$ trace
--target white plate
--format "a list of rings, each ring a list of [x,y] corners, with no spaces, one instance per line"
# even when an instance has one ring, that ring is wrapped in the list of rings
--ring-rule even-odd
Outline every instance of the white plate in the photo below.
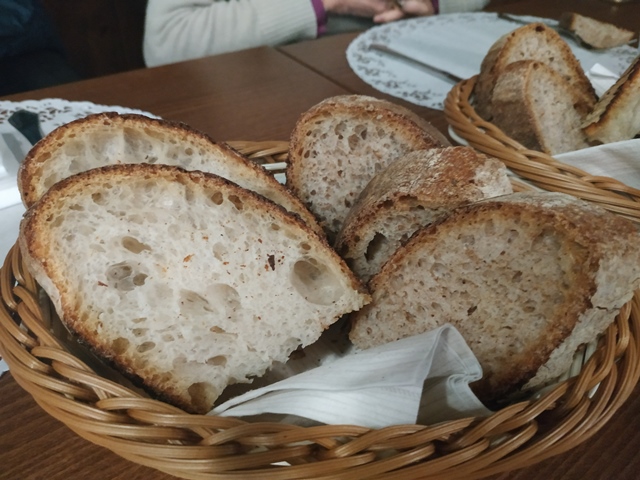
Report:
[[[498,18],[496,13],[479,12],[448,14],[416,18],[390,23],[371,28],[360,35],[349,45],[346,54],[349,65],[360,78],[381,92],[403,99],[414,104],[442,110],[444,101],[453,84],[434,76],[406,61],[369,49],[370,43],[379,43],[393,48],[412,58],[417,59],[463,78],[468,78],[478,73],[482,60],[493,43],[501,36],[519,27],[518,23]],[[574,40],[567,38],[567,41],[586,72],[598,62],[619,76],[638,54],[638,50],[629,46],[618,47],[604,51],[587,50],[577,45]],[[520,17],[524,20],[550,23],[555,21],[536,17]]]
[[[44,135],[49,133],[54,129],[62,125],[91,114],[104,112],[135,113],[156,117],[156,115],[140,110],[119,106],[110,106],[97,104],[90,102],[69,101],[57,98],[49,98],[40,100],[28,100],[19,102],[5,101],[0,100],[0,133],[10,131],[14,128],[8,123],[8,118],[16,111],[22,109],[33,112],[38,113]]]
[[[29,100],[20,102],[0,101],[0,133],[16,133],[15,128],[8,123],[9,116],[17,110],[22,109],[38,113],[40,118],[42,130],[45,135],[49,133],[56,128],[71,121],[84,117],[90,114],[105,112],[136,113],[154,117],[156,116],[150,113],[125,107],[100,105],[89,102],[73,102],[61,99],[45,99],[43,100]],[[6,195],[16,199],[15,204],[0,209],[0,262],[4,261],[7,253],[17,239],[19,223],[25,210],[18,197],[15,193],[16,185],[16,179],[14,175],[13,179],[4,178],[0,184]],[[31,147],[29,143],[20,133],[15,136],[22,152],[28,152]],[[0,164],[5,164],[2,155],[2,150],[0,150]],[[10,162],[16,162],[11,157]],[[0,191],[0,197],[4,192]]]
[[[469,143],[463,138],[458,135],[449,124],[448,128],[448,132],[449,136],[453,139],[454,142],[462,146],[469,146]]]

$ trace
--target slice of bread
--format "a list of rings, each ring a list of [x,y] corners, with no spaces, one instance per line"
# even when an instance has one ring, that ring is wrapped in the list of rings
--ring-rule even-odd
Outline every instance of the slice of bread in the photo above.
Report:
[[[369,284],[374,300],[354,315],[350,338],[359,348],[366,348],[427,331],[450,322],[460,331],[483,368],[483,378],[471,386],[485,403],[500,399],[520,389],[529,390],[552,382],[567,370],[578,346],[593,340],[604,331],[640,284],[640,236],[632,223],[599,207],[560,193],[531,192],[506,195],[461,207],[444,219],[420,230],[393,255]]]
[[[59,127],[34,146],[23,162],[18,175],[18,184],[24,204],[28,207],[34,203],[55,183],[69,176],[89,169],[113,164],[132,163],[159,163],[179,166],[189,170],[198,170],[214,173],[266,197],[299,216],[316,231],[322,231],[314,217],[295,196],[263,169],[224,143],[217,143],[203,133],[183,124],[134,114],[101,113],[88,116]]]
[[[474,108],[481,117],[487,120],[492,120],[493,115],[491,104],[493,88],[503,70],[511,63],[522,60],[534,60],[544,63],[563,76],[575,91],[575,95],[579,100],[576,106],[581,113],[586,113],[592,109],[597,99],[595,91],[583,70],[579,62],[568,45],[556,31],[541,23],[533,23],[516,29],[503,36],[494,43],[482,61],[480,71],[474,89]]]
[[[565,12],[560,16],[559,23],[560,26],[573,33],[586,44],[597,49],[606,49],[627,44],[638,37],[638,33],[612,24],[573,12]]]
[[[446,147],[412,152],[394,162],[372,179],[363,191],[350,211],[335,244],[336,249],[362,281],[366,281],[377,272],[395,250],[418,229],[431,223],[460,205],[513,192],[507,174],[507,170],[503,163],[496,159],[488,157],[469,147]]]
[[[605,92],[593,110],[584,120],[582,127],[589,140],[595,143],[610,143],[630,139],[640,133],[640,55],[631,64],[613,86]]]
[[[374,175],[386,168],[391,162],[411,151],[450,145],[447,139],[429,123],[404,107],[386,101],[359,95],[345,95],[326,99],[306,112],[299,118],[291,135],[287,184],[291,189],[316,216],[331,241],[338,233],[347,214],[357,197]]]
[[[585,116],[575,107],[580,101],[577,91],[557,72],[545,64],[535,61],[525,60],[512,63],[505,67],[496,81],[492,94],[492,122],[511,138],[517,141],[527,148],[553,155],[589,147],[585,133],[580,129]]]
[[[274,362],[286,362],[290,353],[317,340],[323,331],[345,313],[359,309],[369,298],[359,281],[324,240],[293,215],[263,197],[215,175],[163,165],[141,164],[133,165],[114,165],[86,171],[56,183],[26,214],[21,224],[20,247],[29,269],[49,296],[64,323],[98,354],[135,379],[156,396],[190,412],[205,413],[228,384],[245,382],[264,373]]]

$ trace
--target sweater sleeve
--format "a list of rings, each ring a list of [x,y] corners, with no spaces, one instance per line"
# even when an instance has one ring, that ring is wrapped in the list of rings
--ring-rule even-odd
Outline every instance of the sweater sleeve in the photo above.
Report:
[[[315,38],[318,32],[316,13],[310,0],[149,0],[146,13],[143,52],[147,66],[154,66],[265,45],[277,45],[300,40]]]
[[[479,11],[488,5],[490,0],[439,0],[438,5],[438,13],[442,14],[449,13],[462,12]]]

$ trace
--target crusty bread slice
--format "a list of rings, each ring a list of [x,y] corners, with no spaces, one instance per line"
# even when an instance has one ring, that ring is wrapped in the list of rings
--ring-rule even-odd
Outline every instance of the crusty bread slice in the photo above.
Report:
[[[431,223],[460,205],[513,192],[505,165],[497,159],[486,156],[469,147],[446,147],[412,152],[394,162],[372,179],[363,191],[350,211],[335,244],[336,249],[360,279],[366,281],[377,272],[394,251],[418,229]]]
[[[565,12],[560,16],[559,23],[560,26],[573,33],[586,44],[597,49],[604,49],[624,45],[629,43],[637,37],[639,33],[606,22],[573,12]]]
[[[89,169],[112,164],[129,163],[159,163],[179,166],[189,170],[198,170],[214,173],[262,195],[298,215],[317,232],[322,231],[314,217],[302,204],[298,198],[293,195],[270,174],[224,143],[217,143],[205,134],[184,124],[135,114],[119,114],[111,112],[90,115],[57,128],[36,145],[25,158],[18,175],[18,184],[24,204],[28,207],[34,203],[55,183],[69,176]]]
[[[512,63],[503,69],[494,86],[492,96],[492,122],[511,138],[528,148],[553,155],[589,147],[585,134],[580,127],[585,116],[574,107],[580,101],[576,91],[562,76],[545,64],[535,61],[525,60]]]
[[[324,329],[344,314],[361,307],[369,298],[358,280],[324,240],[293,215],[263,197],[215,175],[164,165],[141,164],[108,166],[83,172],[56,183],[26,214],[21,224],[20,247],[29,269],[51,299],[64,323],[99,355],[139,381],[156,396],[192,412],[206,413],[227,384],[251,381],[249,377],[263,374],[275,361],[285,362],[292,351],[316,341]]]
[[[287,184],[291,189],[316,216],[330,239],[333,240],[353,203],[372,177],[385,168],[393,161],[411,151],[449,145],[447,139],[429,123],[408,109],[384,100],[358,95],[344,95],[326,99],[305,112],[298,120],[291,135]]]
[[[595,143],[610,143],[630,139],[640,133],[640,55],[631,64],[613,86],[605,92],[591,113],[587,115],[582,124],[583,129],[589,140]]]
[[[535,60],[546,64],[565,78],[575,91],[575,96],[580,99],[576,106],[578,111],[585,114],[591,110],[597,99],[595,91],[583,70],[579,62],[568,45],[556,31],[541,23],[534,23],[521,27],[503,36],[494,43],[482,61],[480,71],[474,89],[474,108],[481,117],[487,120],[491,120],[493,115],[491,107],[492,94],[494,85],[504,69],[511,63],[522,60]]]
[[[640,236],[632,223],[599,207],[560,193],[531,192],[506,195],[461,207],[443,220],[420,230],[393,255],[369,284],[374,300],[355,315],[350,338],[359,347],[366,348],[430,330],[449,322],[460,331],[483,368],[483,378],[471,386],[483,401],[494,401],[522,388],[526,390],[546,385],[567,370],[579,345],[594,340],[610,323],[640,285]]]

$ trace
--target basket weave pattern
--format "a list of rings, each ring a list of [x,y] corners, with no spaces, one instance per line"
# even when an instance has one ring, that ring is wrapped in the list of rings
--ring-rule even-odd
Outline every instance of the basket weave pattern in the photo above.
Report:
[[[536,186],[545,190],[566,193],[591,202],[599,204],[606,209],[640,223],[640,190],[628,186],[618,180],[607,177],[591,175],[576,167],[562,163],[544,153],[528,149],[509,137],[496,126],[482,119],[475,111],[470,101],[477,77],[473,77],[454,86],[445,100],[444,113],[448,122],[456,133],[476,149],[501,160],[518,176]]]
[[[86,440],[109,449],[128,460],[186,479],[218,479],[227,478],[287,480],[300,478],[337,479],[474,479],[527,466],[570,449],[595,434],[630,395],[640,376],[640,293],[636,293],[604,335],[595,353],[585,365],[579,375],[560,384],[540,398],[511,405],[486,418],[470,418],[431,425],[400,425],[377,430],[348,425],[304,427],[273,423],[251,423],[241,419],[188,414],[165,403],[147,398],[131,388],[107,378],[83,360],[62,340],[65,334],[56,322],[49,303],[23,264],[19,249],[16,245],[9,253],[0,271],[0,351],[17,383],[29,393],[43,409]],[[266,162],[282,161],[286,156],[286,142],[267,145],[233,142],[233,146]],[[273,465],[285,461],[288,465]]]

